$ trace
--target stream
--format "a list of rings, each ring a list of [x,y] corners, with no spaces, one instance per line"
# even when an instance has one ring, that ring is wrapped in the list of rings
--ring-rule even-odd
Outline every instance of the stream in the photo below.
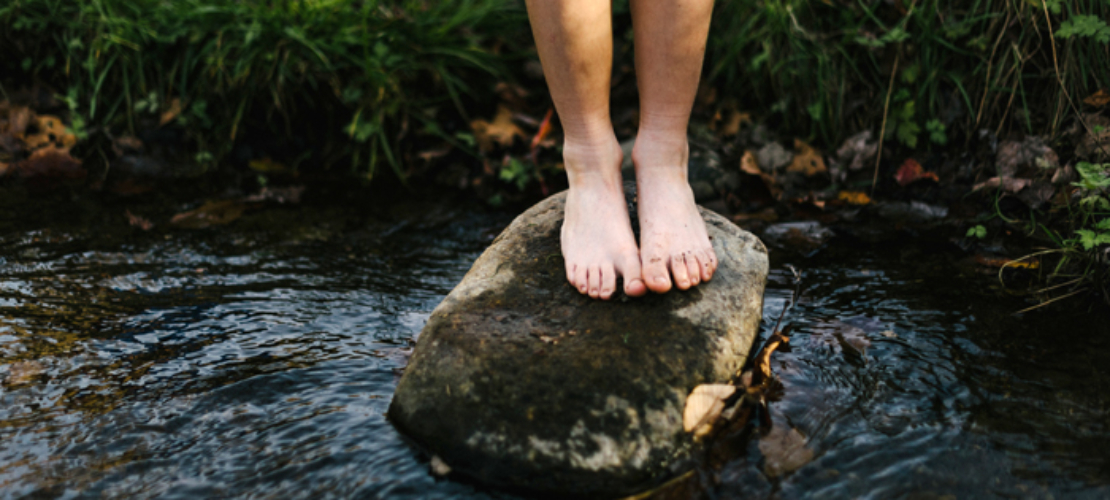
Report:
[[[426,458],[409,446],[384,417],[421,327],[435,307],[514,214],[441,195],[407,200],[379,199],[349,188],[308,194],[303,204],[255,206],[229,225],[202,229],[179,229],[167,223],[171,215],[200,205],[195,193],[125,200],[86,192],[27,193],[16,187],[0,187],[0,498],[513,498],[475,485],[433,477]],[[1061,313],[1056,309],[1013,315],[1030,304],[999,289],[997,279],[962,263],[967,257],[949,246],[924,244],[912,238],[889,238],[877,243],[839,237],[809,257],[773,248],[761,340],[793,293],[788,263],[804,271],[804,297],[786,317],[793,327],[789,347],[776,353],[771,364],[784,387],[770,409],[774,421],[803,435],[806,459],[791,472],[771,471],[757,432],[738,440],[725,463],[700,471],[701,485],[689,496],[713,498],[1110,498],[1110,323],[1095,313]],[[127,213],[142,214],[155,224],[149,231],[129,225]]]

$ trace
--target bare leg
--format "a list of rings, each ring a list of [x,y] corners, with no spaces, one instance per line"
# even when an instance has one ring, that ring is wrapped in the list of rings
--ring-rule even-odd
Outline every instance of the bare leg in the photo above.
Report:
[[[614,134],[609,114],[609,98],[612,52],[611,7],[609,0],[527,0],[527,7],[541,62],[564,132],[564,162],[569,181],[561,243],[568,281],[582,293],[594,298],[609,299],[615,291],[617,276],[623,276],[625,294],[640,297],[647,292],[641,276],[639,251],[632,230],[623,192],[620,171],[622,152]]]
[[[635,39],[635,62],[641,105],[639,132],[632,155],[635,166],[638,189],[638,209],[641,231],[641,258],[645,282],[650,290],[661,294],[671,289],[672,283],[684,290],[710,279],[717,268],[717,259],[687,180],[688,149],[687,128],[698,85],[714,0],[631,0]]]

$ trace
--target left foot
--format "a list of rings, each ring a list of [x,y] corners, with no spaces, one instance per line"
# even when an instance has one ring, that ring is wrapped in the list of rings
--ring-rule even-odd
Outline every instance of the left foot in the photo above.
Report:
[[[637,209],[641,232],[640,251],[643,281],[652,292],[661,293],[669,291],[673,285],[680,289],[685,290],[711,279],[717,268],[718,261],[708,237],[706,227],[697,207],[687,179],[688,144],[684,135],[680,138],[654,136],[645,132],[638,136],[632,155],[636,171],[638,199]]]

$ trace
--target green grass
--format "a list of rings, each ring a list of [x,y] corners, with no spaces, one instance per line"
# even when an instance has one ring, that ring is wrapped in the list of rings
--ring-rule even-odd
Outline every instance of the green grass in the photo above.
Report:
[[[175,122],[189,132],[200,160],[222,158],[246,127],[283,135],[320,135],[313,143],[324,146],[327,162],[349,161],[353,169],[370,177],[379,165],[388,164],[400,173],[398,134],[405,127],[436,133],[438,113],[465,113],[464,100],[484,96],[490,89],[473,87],[474,74],[486,80],[506,75],[504,59],[495,55],[494,48],[506,39],[503,25],[528,28],[520,9],[496,0],[396,1],[308,0],[8,0],[0,9],[0,48],[5,55],[0,70],[46,81],[63,92],[77,122],[111,129],[114,133],[130,133],[181,103]],[[337,146],[328,136],[347,139]]]
[[[76,124],[120,134],[133,133],[181,103],[175,123],[187,131],[200,160],[216,162],[248,129],[296,139],[315,148],[314,163],[346,165],[369,177],[387,164],[401,175],[414,138],[431,136],[469,150],[459,139],[475,110],[495,104],[494,82],[520,79],[524,58],[535,57],[522,2],[490,0],[238,0],[8,0],[0,9],[0,71],[48,82],[63,94]],[[1110,83],[1110,0],[965,0],[718,0],[706,61],[705,80],[742,109],[769,120],[773,128],[831,148],[856,131],[876,128],[887,116],[886,140],[918,149],[944,145],[983,130],[1053,135],[1074,118],[1083,98]],[[619,23],[617,37],[628,41],[627,23]],[[618,16],[627,16],[627,0],[615,5]]]
[[[887,137],[912,148],[928,147],[981,129],[1053,135],[1075,114],[1065,93],[1081,108],[1083,98],[1101,88],[1110,88],[1110,29],[1104,20],[1110,19],[1110,0],[1048,0],[1048,14],[1040,0],[903,0],[895,3],[874,0],[719,0],[707,61],[708,80],[748,109],[768,112],[789,130],[833,146],[848,133],[873,128],[881,122],[888,90],[891,96]],[[1054,39],[1058,53],[1054,61],[1051,43]],[[1049,18],[1056,38],[1049,37]],[[1064,86],[1057,82],[1057,63]]]

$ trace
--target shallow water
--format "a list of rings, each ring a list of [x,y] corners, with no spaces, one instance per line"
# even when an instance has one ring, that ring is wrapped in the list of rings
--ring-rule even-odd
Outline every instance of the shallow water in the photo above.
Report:
[[[295,207],[266,206],[229,225],[215,229],[179,230],[166,226],[170,214],[197,205],[186,201],[119,201],[83,194],[30,195],[7,190],[0,199],[0,497],[503,498],[473,485],[432,478],[425,460],[405,443],[383,416],[423,321],[512,215],[449,200],[398,203],[363,201],[360,193],[319,196]],[[775,423],[803,434],[811,458],[793,473],[771,477],[754,431],[736,440],[725,464],[701,471],[699,496],[723,498],[819,498],[1110,497],[1110,434],[1106,388],[1110,351],[1108,322],[1088,315],[1010,314],[1027,304],[992,289],[993,280],[955,262],[963,256],[898,239],[869,245],[843,238],[810,258],[773,250],[773,270],[765,302],[765,318],[775,318],[792,292],[787,262],[805,270],[805,297],[787,318],[795,326],[789,351],[777,353],[772,363],[783,384],[782,398],[770,406]],[[128,226],[125,209],[148,215],[157,225],[149,232]]]

